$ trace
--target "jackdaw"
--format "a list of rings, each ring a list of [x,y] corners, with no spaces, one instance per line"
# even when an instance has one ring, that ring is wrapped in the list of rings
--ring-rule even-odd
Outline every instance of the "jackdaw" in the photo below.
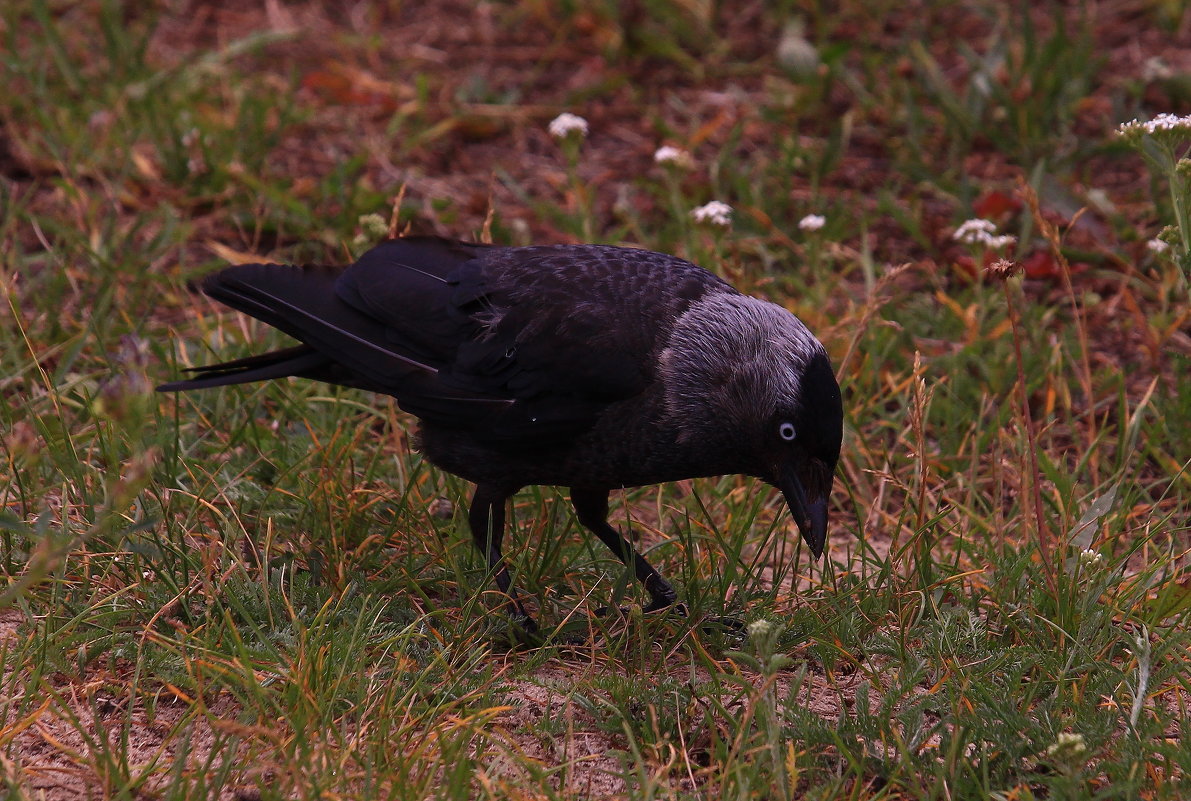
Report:
[[[200,286],[208,296],[284,331],[301,345],[191,370],[197,376],[157,387],[161,391],[189,390],[294,376],[388,394],[421,422],[417,442],[428,461],[477,485],[468,516],[472,536],[523,629],[537,629],[519,600],[501,555],[507,499],[527,485],[568,486],[577,518],[634,571],[650,597],[645,612],[670,607],[678,597],[672,586],[606,521],[611,489],[735,473],[756,477],[782,490],[803,539],[817,558],[825,548],[828,498],[841,446],[843,410],[839,387],[822,343],[786,308],[742,294],[712,273],[677,257],[639,249],[597,245],[500,247],[423,236],[384,241],[350,266],[236,265],[207,276]]]

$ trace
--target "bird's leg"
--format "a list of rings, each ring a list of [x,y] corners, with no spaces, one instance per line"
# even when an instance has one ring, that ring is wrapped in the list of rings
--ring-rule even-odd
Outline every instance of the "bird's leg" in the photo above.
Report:
[[[497,586],[509,598],[512,605],[514,622],[531,635],[536,633],[538,628],[536,623],[524,609],[512,584],[510,575],[503,559],[501,549],[505,525],[505,505],[511,493],[487,485],[477,485],[469,512],[468,519],[475,544],[485,559],[489,570],[494,576]]]
[[[677,599],[677,594],[673,587],[639,554],[635,551],[630,542],[622,536],[607,522],[608,506],[608,491],[571,488],[571,499],[579,521],[590,530],[627,566],[631,563],[637,579],[643,584],[651,599],[644,611],[649,612],[673,606]]]

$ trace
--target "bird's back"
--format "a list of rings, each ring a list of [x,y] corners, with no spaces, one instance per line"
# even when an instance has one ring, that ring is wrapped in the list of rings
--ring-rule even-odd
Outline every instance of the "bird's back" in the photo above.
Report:
[[[390,394],[429,428],[456,433],[490,449],[527,453],[562,450],[592,428],[608,409],[647,394],[656,377],[657,359],[675,319],[708,291],[735,292],[711,273],[683,260],[651,251],[596,245],[569,245],[509,248],[470,244],[429,237],[412,237],[384,242],[347,267],[254,264],[234,266],[207,277],[202,288],[215,299],[267,322],[305,344],[283,352],[288,360],[280,365],[264,356],[201,369],[200,377],[166,386],[176,390],[276,377],[293,363],[293,374]]]

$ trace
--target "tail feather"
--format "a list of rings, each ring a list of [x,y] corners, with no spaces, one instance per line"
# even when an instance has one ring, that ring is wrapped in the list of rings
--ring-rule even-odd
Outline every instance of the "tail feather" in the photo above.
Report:
[[[356,373],[371,376],[385,386],[395,387],[412,380],[425,380],[438,374],[437,367],[409,356],[389,344],[383,325],[344,303],[335,292],[334,283],[342,268],[304,267],[269,264],[247,264],[229,268],[207,277],[202,286],[204,293],[225,304],[248,314],[304,342]]]
[[[330,360],[307,345],[293,347],[238,359],[227,362],[187,369],[187,372],[200,373],[194,377],[160,385],[155,389],[160,392],[174,392],[254,382],[290,376],[315,377],[331,365]]]
[[[448,380],[449,367],[459,343],[468,339],[473,325],[433,311],[450,307],[450,295],[455,291],[447,276],[453,266],[471,257],[474,246],[449,247],[436,240],[395,241],[364,257],[354,269],[365,269],[367,277],[339,286],[345,267],[283,265],[260,263],[231,266],[206,277],[201,284],[202,292],[301,341],[299,346],[189,370],[193,377],[160,385],[157,390],[170,393],[296,376],[393,395],[404,410],[427,421],[481,426],[488,415],[506,410],[515,401],[497,388],[474,387]],[[393,326],[392,315],[414,321],[405,326]]]

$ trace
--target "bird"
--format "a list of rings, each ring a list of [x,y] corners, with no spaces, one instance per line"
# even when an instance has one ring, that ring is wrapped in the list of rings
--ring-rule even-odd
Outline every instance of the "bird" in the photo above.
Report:
[[[688,260],[640,248],[592,244],[509,246],[472,243],[431,236],[386,239],[346,266],[253,263],[228,266],[201,279],[201,291],[215,300],[281,330],[300,344],[270,352],[188,370],[193,376],[156,387],[163,392],[195,390],[294,376],[388,395],[419,421],[414,443],[429,462],[476,485],[467,516],[471,537],[508,604],[513,622],[530,635],[539,630],[514,587],[503,556],[506,504],[517,491],[532,485],[567,487],[577,519],[632,570],[649,597],[645,613],[678,604],[678,592],[607,519],[612,490],[739,473],[779,488],[802,537],[816,559],[822,556],[827,538],[828,502],[842,445],[844,402],[824,344],[787,308],[746,294]]]

